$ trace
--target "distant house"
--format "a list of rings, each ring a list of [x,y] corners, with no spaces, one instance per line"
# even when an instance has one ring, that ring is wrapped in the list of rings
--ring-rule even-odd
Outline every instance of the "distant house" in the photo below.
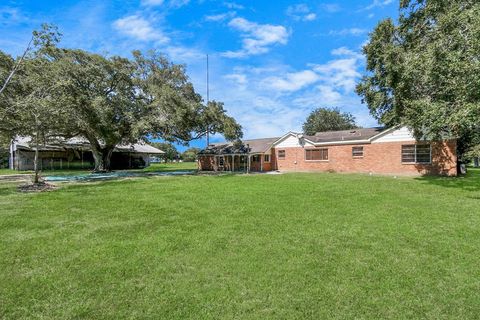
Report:
[[[281,137],[249,140],[244,140],[241,144],[223,143],[212,144],[198,154],[199,160],[199,169],[205,171],[322,171],[371,173],[405,175],[421,175],[428,174],[453,176],[457,174],[456,139],[437,141],[417,141],[409,129],[405,127],[387,128],[367,128],[339,131],[321,132],[311,136],[290,132]]]
[[[39,146],[39,166],[41,170],[52,169],[93,168],[94,161],[90,145],[86,140],[79,138],[74,138],[66,140],[61,140],[57,142]],[[142,144],[138,143],[131,145],[120,145],[116,147],[112,155],[111,164],[112,169],[142,168],[150,165],[150,156],[161,156],[164,152],[147,144]],[[31,145],[30,138],[18,137],[11,142],[10,149],[10,153],[9,168],[15,170],[33,170],[34,164],[35,147]]]

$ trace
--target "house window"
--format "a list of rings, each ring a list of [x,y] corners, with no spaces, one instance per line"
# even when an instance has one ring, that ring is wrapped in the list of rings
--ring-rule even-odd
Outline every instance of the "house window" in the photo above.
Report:
[[[363,146],[359,147],[352,147],[352,157],[355,158],[363,158],[364,154]]]
[[[264,156],[264,162],[265,162],[269,163],[270,161],[270,155],[266,154]]]
[[[255,162],[260,162],[260,155],[253,155],[252,157],[252,161]]]
[[[305,152],[305,160],[310,161],[327,161],[328,159],[328,150],[327,148],[323,148],[321,149],[306,149]]]
[[[417,145],[413,144],[411,145],[402,145],[402,163],[431,163],[431,146],[428,144],[421,144]]]
[[[284,160],[286,156],[286,151],[284,150],[279,150],[278,153],[278,159],[280,160]]]
[[[223,157],[219,157],[219,166],[224,166],[224,157],[222,156]]]

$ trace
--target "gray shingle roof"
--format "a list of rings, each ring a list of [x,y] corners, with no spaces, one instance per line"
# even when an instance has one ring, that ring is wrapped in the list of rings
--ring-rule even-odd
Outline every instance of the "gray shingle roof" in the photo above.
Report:
[[[315,143],[340,142],[344,141],[367,140],[371,138],[385,130],[385,128],[381,127],[376,127],[372,128],[363,128],[347,130],[337,131],[319,132],[312,136],[305,136],[305,138]]]
[[[279,139],[277,136],[272,138],[267,138],[255,139],[243,140],[241,144],[238,145],[232,142],[226,142],[210,144],[206,149],[200,151],[199,154],[214,154],[218,155],[225,154],[231,154],[264,153],[271,147],[273,143]]]
[[[236,145],[233,143],[224,142],[211,144],[205,149],[199,152],[200,155],[220,155],[231,154],[264,153],[280,138],[276,137],[271,138],[267,138],[243,140],[241,145]],[[375,127],[373,128],[363,128],[347,130],[337,131],[319,132],[312,136],[304,136],[304,138],[314,143],[331,143],[333,144],[345,141],[354,141],[367,140],[377,135],[386,129],[382,127]]]

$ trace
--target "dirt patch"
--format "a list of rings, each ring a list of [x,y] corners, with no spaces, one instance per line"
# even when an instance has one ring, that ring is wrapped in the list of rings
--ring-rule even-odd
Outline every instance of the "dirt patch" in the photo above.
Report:
[[[43,182],[41,182],[36,184],[32,183],[20,185],[18,187],[18,191],[21,192],[41,192],[52,191],[58,188],[57,187],[57,186]]]

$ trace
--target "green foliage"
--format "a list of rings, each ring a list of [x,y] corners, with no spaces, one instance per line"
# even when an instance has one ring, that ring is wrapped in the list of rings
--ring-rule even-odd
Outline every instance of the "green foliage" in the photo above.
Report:
[[[403,124],[413,129],[418,137],[424,135],[435,138],[441,138],[446,134],[461,137],[472,134],[478,134],[480,114],[480,61],[479,57],[480,47],[480,5],[479,1],[465,0],[435,1],[431,0],[402,0],[400,10],[400,16],[397,24],[389,18],[380,22],[371,34],[370,39],[364,50],[367,60],[367,73],[357,87],[357,91],[377,119],[388,126]]]
[[[235,119],[227,115],[222,102],[214,101],[210,101],[203,109],[201,114],[200,123],[205,124],[208,132],[210,134],[222,133],[227,140],[232,141],[239,139],[243,137],[242,129],[240,125],[236,123]],[[204,128],[200,128],[197,130],[201,132]]]
[[[478,212],[480,192],[480,170],[472,171],[462,179],[441,178],[413,179],[344,174],[229,175],[146,178],[89,184],[62,184],[58,190],[39,194],[19,194],[13,184],[0,184],[0,319],[333,319],[476,319],[480,313],[479,267],[480,219]]]
[[[348,113],[343,113],[337,108],[317,108],[311,112],[303,125],[303,132],[307,135],[313,135],[318,132],[332,131],[353,129],[358,127],[355,122],[355,118],[352,114]]]
[[[197,155],[201,150],[200,148],[192,147],[190,148],[189,148],[182,153],[182,160],[186,162],[193,162],[197,160]]]
[[[170,62],[163,56],[154,51],[144,54],[135,50],[131,59],[115,56],[104,56],[77,49],[57,48],[60,35],[55,27],[45,25],[41,31],[34,31],[34,44],[36,49],[22,63],[22,67],[2,94],[0,101],[0,120],[0,131],[16,134],[35,136],[37,140],[46,140],[48,136],[74,137],[79,136],[87,139],[90,143],[95,160],[95,171],[109,170],[111,155],[116,145],[133,143],[152,137],[171,142],[187,143],[203,136],[208,132],[223,133],[228,140],[236,139],[242,136],[241,128],[232,117],[227,116],[222,103],[214,102],[205,106],[187,76],[183,65],[176,65]],[[6,77],[15,64],[15,60],[0,51],[0,76]]]
[[[179,153],[175,146],[171,143],[167,142],[149,142],[149,144],[165,152],[166,153],[162,155],[162,159],[169,161],[177,160],[179,157]]]

